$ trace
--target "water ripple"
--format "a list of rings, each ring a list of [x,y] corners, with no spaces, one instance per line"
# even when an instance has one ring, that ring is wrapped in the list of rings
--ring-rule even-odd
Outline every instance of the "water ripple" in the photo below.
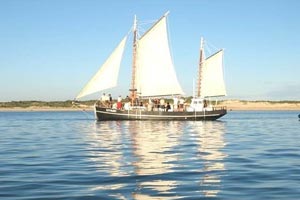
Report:
[[[10,200],[41,199],[266,199],[297,199],[300,194],[299,190],[300,182],[300,159],[299,148],[300,144],[299,123],[293,116],[298,116],[293,112],[231,112],[222,121],[204,122],[142,122],[138,121],[110,122],[98,122],[88,119],[79,112],[1,112],[0,117],[0,197]]]

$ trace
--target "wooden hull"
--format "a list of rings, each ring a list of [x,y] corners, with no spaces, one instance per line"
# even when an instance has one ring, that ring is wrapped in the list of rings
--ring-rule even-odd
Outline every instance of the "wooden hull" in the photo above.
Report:
[[[190,120],[194,121],[209,120],[215,120],[223,116],[227,113],[227,110],[223,108],[224,109],[219,109],[211,111],[191,112],[185,112],[187,111],[179,112],[181,111],[176,112],[154,111],[146,111],[138,109],[134,110],[121,110],[115,109],[96,106],[95,107],[95,115],[97,119],[97,120],[101,121],[114,120],[179,120],[186,121]]]

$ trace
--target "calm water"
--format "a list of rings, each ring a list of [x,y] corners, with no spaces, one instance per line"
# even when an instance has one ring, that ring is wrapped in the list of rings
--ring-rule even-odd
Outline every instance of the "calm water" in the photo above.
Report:
[[[300,122],[298,118],[299,112],[231,112],[219,121],[209,122],[142,122],[138,121],[126,122],[94,122],[92,113],[74,112],[0,112],[0,198],[9,200],[30,199],[162,199],[300,199]]]

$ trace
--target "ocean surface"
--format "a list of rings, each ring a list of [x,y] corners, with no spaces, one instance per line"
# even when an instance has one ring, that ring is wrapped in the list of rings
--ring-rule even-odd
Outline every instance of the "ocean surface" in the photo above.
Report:
[[[0,199],[9,200],[44,199],[134,199],[142,200],[157,199],[242,199],[250,200],[265,199],[300,199],[300,122],[298,118],[299,111],[261,111],[237,112],[230,112],[224,117],[217,121],[206,122],[196,121],[179,121],[163,122],[141,121],[121,121],[95,122],[93,112],[0,112]]]

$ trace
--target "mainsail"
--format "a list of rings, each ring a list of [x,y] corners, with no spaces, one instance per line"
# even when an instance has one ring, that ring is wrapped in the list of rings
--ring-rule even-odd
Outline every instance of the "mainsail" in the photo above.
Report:
[[[117,84],[118,77],[120,65],[125,46],[126,40],[127,40],[127,36],[125,36],[122,41],[121,41],[117,47],[105,62],[99,70],[94,76],[81,91],[76,98],[77,99],[81,98],[88,95],[110,88],[115,87]]]
[[[183,94],[181,87],[177,79],[172,60],[169,47],[166,19],[166,14],[162,18],[137,41],[136,80],[136,86],[137,92],[140,96],[144,97],[153,96],[163,96],[172,95]]]
[[[206,58],[201,66],[202,67],[201,72],[201,85],[200,90],[201,97],[209,97],[226,96],[225,83],[224,84],[223,71],[223,50],[218,51],[218,52],[207,58]]]

